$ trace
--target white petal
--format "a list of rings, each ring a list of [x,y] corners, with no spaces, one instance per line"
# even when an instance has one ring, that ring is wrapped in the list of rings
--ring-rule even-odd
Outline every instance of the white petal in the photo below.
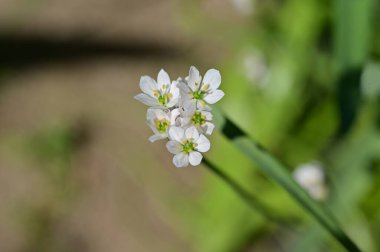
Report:
[[[145,93],[152,97],[154,96],[154,91],[158,89],[157,84],[155,80],[148,76],[142,76],[140,79],[140,89]]]
[[[181,152],[182,150],[182,146],[179,142],[171,140],[167,142],[166,146],[169,152],[173,154],[177,154]]]
[[[211,69],[207,71],[203,79],[203,84],[205,85],[209,85],[209,89],[213,91],[217,89],[220,86],[221,82],[221,76],[218,70],[214,69]]]
[[[150,96],[146,94],[142,93],[137,95],[134,98],[139,101],[146,105],[151,106],[159,106],[158,102],[157,101],[157,100]]]
[[[169,113],[164,110],[159,108],[149,108],[147,112],[147,119],[156,119],[156,118],[160,120],[165,119],[169,121],[170,121],[170,118],[168,114]]]
[[[175,122],[175,126],[177,126],[182,127],[187,126],[186,120],[184,118],[178,117]]]
[[[173,82],[170,87],[170,91],[169,91],[171,94],[173,99],[178,98],[180,94],[180,91],[178,85],[179,83],[177,81],[173,81]]]
[[[165,106],[169,108],[170,108],[178,104],[179,99],[177,98],[175,99],[171,99]]]
[[[170,115],[169,117],[168,113],[161,109],[155,109],[156,118],[160,120],[165,119],[169,121],[170,121]]]
[[[196,110],[193,108],[185,109],[184,107],[182,115],[184,117],[192,117],[194,114]]]
[[[155,141],[167,138],[167,135],[161,134],[154,134],[156,135],[151,135],[153,136],[149,137],[149,141],[151,142],[155,142]]]
[[[169,130],[169,135],[171,140],[174,140],[180,142],[183,140],[184,136],[184,129],[183,129],[180,127],[171,127]]]
[[[178,108],[173,110],[172,110],[170,114],[170,123],[171,125],[175,125],[176,119],[180,116],[181,112],[182,111]]]
[[[171,95],[171,97],[169,101],[165,106],[169,108],[174,106],[177,105],[180,97],[180,91],[178,87],[177,86],[178,82],[174,81],[169,88],[170,88],[169,92]]]
[[[163,86],[166,85],[167,85],[168,89],[171,83],[170,78],[168,74],[165,70],[161,69],[159,73],[158,72],[157,80],[158,88],[161,90],[163,90]]]
[[[211,107],[208,106],[205,101],[201,100],[197,100],[196,105],[196,109],[201,110],[211,111]]]
[[[181,122],[183,126],[190,124],[192,117],[195,111],[196,110],[184,110],[181,114],[181,120],[182,118]]]
[[[179,117],[178,117],[176,121],[177,123],[180,122],[181,124],[181,126],[187,126],[190,122],[192,114],[190,114],[187,112],[182,108],[181,109],[181,113]]]
[[[176,81],[178,82],[182,82],[186,81],[187,82],[186,78],[178,77]]]
[[[178,106],[183,107],[185,102],[191,100],[192,98],[191,91],[188,91],[191,89],[186,85],[185,87],[185,84],[178,84],[179,90],[179,95]]]
[[[202,111],[202,115],[204,115],[205,116],[207,121],[212,121],[213,117],[212,113],[208,111]]]
[[[200,135],[200,136],[196,142],[197,143],[197,147],[196,149],[200,152],[205,152],[209,150],[210,148],[210,142],[204,135]]]
[[[177,87],[179,88],[181,95],[184,94],[186,94],[191,93],[191,89],[190,88],[185,82],[181,81],[177,82]]]
[[[155,109],[149,108],[147,111],[147,112],[146,116],[147,120],[151,120],[156,118],[156,116]]]
[[[189,162],[189,156],[188,154],[184,154],[182,151],[181,153],[177,154],[173,157],[173,164],[177,167],[184,167],[188,166]]]
[[[191,89],[191,90],[196,91],[199,87],[201,83],[201,77],[199,73],[199,72],[196,67],[192,66],[191,65],[189,72],[188,80],[188,84]]]
[[[185,137],[188,139],[193,139],[194,141],[198,140],[199,136],[199,134],[196,128],[196,127],[193,126],[186,129],[185,133]]]
[[[150,128],[151,128],[155,135],[156,134],[160,134],[157,129],[154,122],[154,119],[147,119],[147,123]]]
[[[204,125],[206,129],[206,133],[207,135],[211,135],[215,127],[214,124],[213,124],[210,122],[206,122]]]
[[[181,126],[184,127],[192,125],[191,124],[191,117],[186,117],[182,118],[181,122]]]
[[[182,105],[185,110],[187,110],[191,111],[191,110],[195,111],[196,109],[196,104],[197,104],[196,100],[192,99],[183,99],[183,103]]]
[[[191,165],[196,166],[200,164],[201,163],[202,157],[201,153],[197,152],[198,151],[194,151],[189,154],[189,161]]]
[[[204,99],[207,103],[212,104],[216,103],[217,102],[224,96],[224,92],[220,90],[216,90],[211,93],[205,96]]]

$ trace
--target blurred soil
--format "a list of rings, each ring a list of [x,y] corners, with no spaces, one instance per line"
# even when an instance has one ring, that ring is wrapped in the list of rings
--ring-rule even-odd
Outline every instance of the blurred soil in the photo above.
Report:
[[[196,48],[197,39],[190,39],[183,30],[180,17],[183,7],[178,1],[136,0],[70,0],[66,1],[22,0],[0,0],[0,56],[0,165],[0,251],[193,251],[192,245],[175,210],[184,199],[195,199],[200,190],[202,171],[195,173],[191,169],[178,171],[171,165],[171,155],[165,151],[164,143],[150,143],[146,140],[151,133],[145,123],[145,107],[132,98],[140,91],[138,85],[140,76],[146,74],[154,76],[162,66],[175,78],[187,73],[190,60],[207,51],[211,54],[219,49],[216,45]],[[50,136],[48,131],[68,129],[85,136],[66,146],[66,133]],[[212,56],[201,60],[202,64],[212,61]],[[76,54],[90,50],[79,59]],[[56,151],[49,149],[58,146]]]

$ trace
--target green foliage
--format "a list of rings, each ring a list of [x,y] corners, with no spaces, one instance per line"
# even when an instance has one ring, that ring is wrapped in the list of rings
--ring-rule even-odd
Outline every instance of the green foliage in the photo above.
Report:
[[[223,70],[223,88],[226,94],[220,109],[254,139],[261,143],[281,162],[273,161],[271,157],[261,156],[260,151],[252,142],[240,142],[237,147],[246,151],[246,157],[217,137],[213,139],[215,148],[209,156],[218,167],[235,178],[255,195],[259,192],[259,199],[267,199],[266,203],[273,209],[286,209],[284,216],[301,220],[296,237],[290,244],[284,245],[289,251],[331,251],[343,251],[342,247],[327,234],[325,229],[312,223],[278,187],[261,176],[260,169],[288,190],[305,206],[310,204],[319,209],[308,209],[323,215],[330,229],[335,229],[336,222],[328,217],[328,208],[343,226],[339,233],[343,230],[365,251],[377,251],[379,247],[375,238],[379,233],[378,199],[378,173],[374,167],[378,167],[380,111],[378,90],[380,86],[378,65],[379,39],[378,21],[380,17],[378,10],[380,5],[373,0],[349,1],[288,0],[284,1],[266,1],[255,4],[255,16],[240,26],[231,28],[228,21],[201,22],[210,18],[197,13],[197,23],[202,23],[191,31],[196,34],[218,33],[217,37],[230,37],[229,43],[234,51],[228,55]],[[318,159],[325,167],[329,183],[330,196],[322,206],[297,194],[303,194],[291,180],[289,173],[298,165]],[[235,209],[220,209],[218,215],[220,220],[229,216],[239,222]],[[220,198],[221,189],[210,182],[207,198]],[[229,233],[238,237],[249,237],[247,243],[254,244],[258,237],[247,235],[247,229]],[[219,249],[223,247],[234,248],[233,239],[229,237],[227,242],[225,236],[220,237]],[[265,65],[264,74],[252,77],[260,63]],[[254,57],[254,64],[245,67],[246,59]],[[257,229],[265,230],[266,224],[258,222]],[[257,163],[250,165],[249,156]],[[224,124],[221,117],[219,125]]]

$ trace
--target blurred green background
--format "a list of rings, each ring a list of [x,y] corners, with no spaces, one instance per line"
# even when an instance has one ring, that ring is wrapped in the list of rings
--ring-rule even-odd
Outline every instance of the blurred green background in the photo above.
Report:
[[[226,185],[203,167],[176,169],[171,162],[172,155],[166,151],[164,142],[149,143],[150,130],[145,123],[145,107],[132,98],[139,92],[140,75],[155,76],[162,67],[174,78],[187,75],[190,65],[195,65],[203,73],[210,68],[220,69],[222,76],[222,88],[226,95],[219,106],[232,120],[268,149],[292,171],[301,164],[317,161],[325,168],[329,196],[323,203],[335,214],[345,230],[364,251],[380,251],[380,71],[380,2],[375,0],[137,0],[0,0],[0,252],[91,251],[164,251],[227,252],[254,251],[344,251],[283,189],[266,177],[224,137],[218,132],[213,133],[211,150],[206,156],[221,169],[234,178],[290,224],[280,226],[267,220],[252,210]]]

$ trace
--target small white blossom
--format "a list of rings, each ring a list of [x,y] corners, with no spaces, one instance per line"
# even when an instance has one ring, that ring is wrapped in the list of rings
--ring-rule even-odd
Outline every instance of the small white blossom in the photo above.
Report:
[[[211,135],[215,127],[213,123],[212,122],[213,116],[211,112],[202,110],[189,109],[182,112],[183,117],[181,122],[183,126],[195,126],[199,132],[204,134]]]
[[[180,113],[179,109],[175,109],[171,111],[164,111],[163,109],[157,108],[150,108],[147,112],[147,123],[154,133],[155,134],[148,138],[152,142],[156,141],[157,140],[164,139],[168,137],[168,131],[170,126],[174,126],[176,124],[176,120],[180,114]]]
[[[135,96],[134,98],[148,106],[155,107],[165,107],[170,108],[174,106],[178,103],[179,95],[179,90],[177,86],[177,81],[171,82],[168,74],[162,68],[161,71],[158,73],[157,82],[149,76],[142,76],[140,80],[140,89],[144,92]]]
[[[224,96],[224,92],[218,89],[221,83],[221,76],[218,70],[212,69],[208,70],[204,76],[203,80],[197,69],[192,65],[189,72],[189,75],[186,79],[186,81],[179,81],[178,85],[181,95],[181,106],[183,106],[185,110],[194,109],[205,109],[210,110],[210,107],[206,104],[213,104],[217,102]]]
[[[310,195],[312,197],[319,200],[324,200],[327,196],[328,192],[325,179],[325,174],[323,169],[321,165],[315,162],[301,165],[297,167],[293,174],[294,178]]]
[[[202,134],[200,135],[197,130],[193,125],[185,130],[180,127],[171,127],[169,130],[169,137],[171,140],[166,144],[167,148],[171,153],[175,155],[173,158],[173,164],[177,167],[185,167],[189,165],[189,163],[194,166],[199,165],[202,159],[202,152],[207,152],[210,148],[210,143],[208,139]]]

